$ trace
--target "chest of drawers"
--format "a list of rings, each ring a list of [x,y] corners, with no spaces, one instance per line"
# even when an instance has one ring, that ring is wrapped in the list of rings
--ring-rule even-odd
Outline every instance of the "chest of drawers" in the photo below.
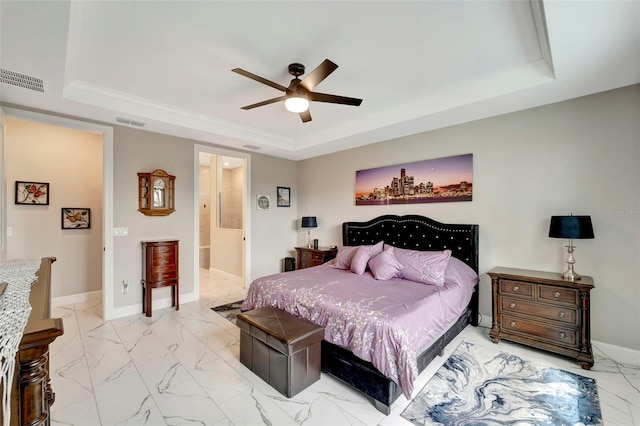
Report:
[[[318,248],[318,249],[303,247],[296,247],[298,264],[298,269],[301,269],[320,265],[334,258],[337,253],[337,249],[333,248]]]
[[[561,274],[499,267],[487,272],[492,281],[492,328],[489,336],[495,344],[502,339],[516,342],[575,358],[584,369],[590,369],[594,364],[590,335],[590,292],[594,285],[591,277],[584,276],[578,281],[569,281],[562,279]]]
[[[143,311],[147,317],[152,317],[152,289],[157,288],[170,286],[172,290],[172,305],[179,309],[179,241],[175,240],[162,240],[158,241],[142,241],[142,278],[141,282],[143,291]]]

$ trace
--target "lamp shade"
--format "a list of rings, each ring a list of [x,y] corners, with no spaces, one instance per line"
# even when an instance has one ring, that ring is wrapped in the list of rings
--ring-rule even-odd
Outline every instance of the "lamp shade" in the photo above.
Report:
[[[594,234],[590,216],[574,216],[552,216],[551,218],[549,232],[549,237],[557,238],[578,239],[594,239]]]
[[[317,227],[317,221],[316,217],[312,216],[308,216],[306,217],[302,217],[302,225],[300,225],[304,228],[313,228]]]

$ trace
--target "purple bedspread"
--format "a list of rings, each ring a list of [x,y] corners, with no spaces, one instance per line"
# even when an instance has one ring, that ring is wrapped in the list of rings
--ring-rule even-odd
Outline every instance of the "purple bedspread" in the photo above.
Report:
[[[418,375],[417,356],[434,338],[462,313],[469,302],[476,282],[458,283],[448,279],[442,287],[422,284],[397,278],[386,281],[377,281],[369,272],[359,275],[323,264],[319,266],[262,277],[253,281],[241,310],[272,306],[281,309],[325,327],[325,340],[349,348],[356,356],[371,363],[381,372],[400,386],[405,396],[410,399],[415,379]]]

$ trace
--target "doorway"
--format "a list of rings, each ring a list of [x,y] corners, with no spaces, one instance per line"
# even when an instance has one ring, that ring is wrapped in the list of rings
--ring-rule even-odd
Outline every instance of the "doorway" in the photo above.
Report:
[[[101,231],[102,249],[101,296],[102,300],[102,317],[105,321],[112,319],[114,315],[113,252],[113,216],[112,212],[113,200],[113,128],[88,122],[9,107],[2,107],[2,118],[6,117],[46,124],[99,134],[102,136],[102,161],[103,165],[102,174],[102,227]],[[6,250],[6,226],[2,226],[0,230],[3,251]],[[6,191],[2,204],[2,218],[0,222],[5,223],[6,213]],[[2,179],[6,179],[3,170]]]
[[[212,306],[236,301],[244,297],[249,268],[249,242],[246,237],[249,233],[249,219],[248,215],[250,174],[250,154],[203,146],[195,146],[195,162],[197,166],[194,175],[197,205],[194,226],[196,256],[194,294],[197,298],[208,299]]]

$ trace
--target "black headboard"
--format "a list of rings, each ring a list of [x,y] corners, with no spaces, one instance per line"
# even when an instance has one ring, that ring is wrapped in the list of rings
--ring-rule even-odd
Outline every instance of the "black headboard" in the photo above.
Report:
[[[448,249],[452,250],[452,255],[467,264],[478,273],[478,225],[452,224],[441,223],[426,217],[417,215],[407,215],[403,216],[391,215],[386,215],[364,222],[344,222],[342,226],[343,245],[348,246],[374,244],[382,240],[387,244],[401,248],[425,251],[438,251]]]

